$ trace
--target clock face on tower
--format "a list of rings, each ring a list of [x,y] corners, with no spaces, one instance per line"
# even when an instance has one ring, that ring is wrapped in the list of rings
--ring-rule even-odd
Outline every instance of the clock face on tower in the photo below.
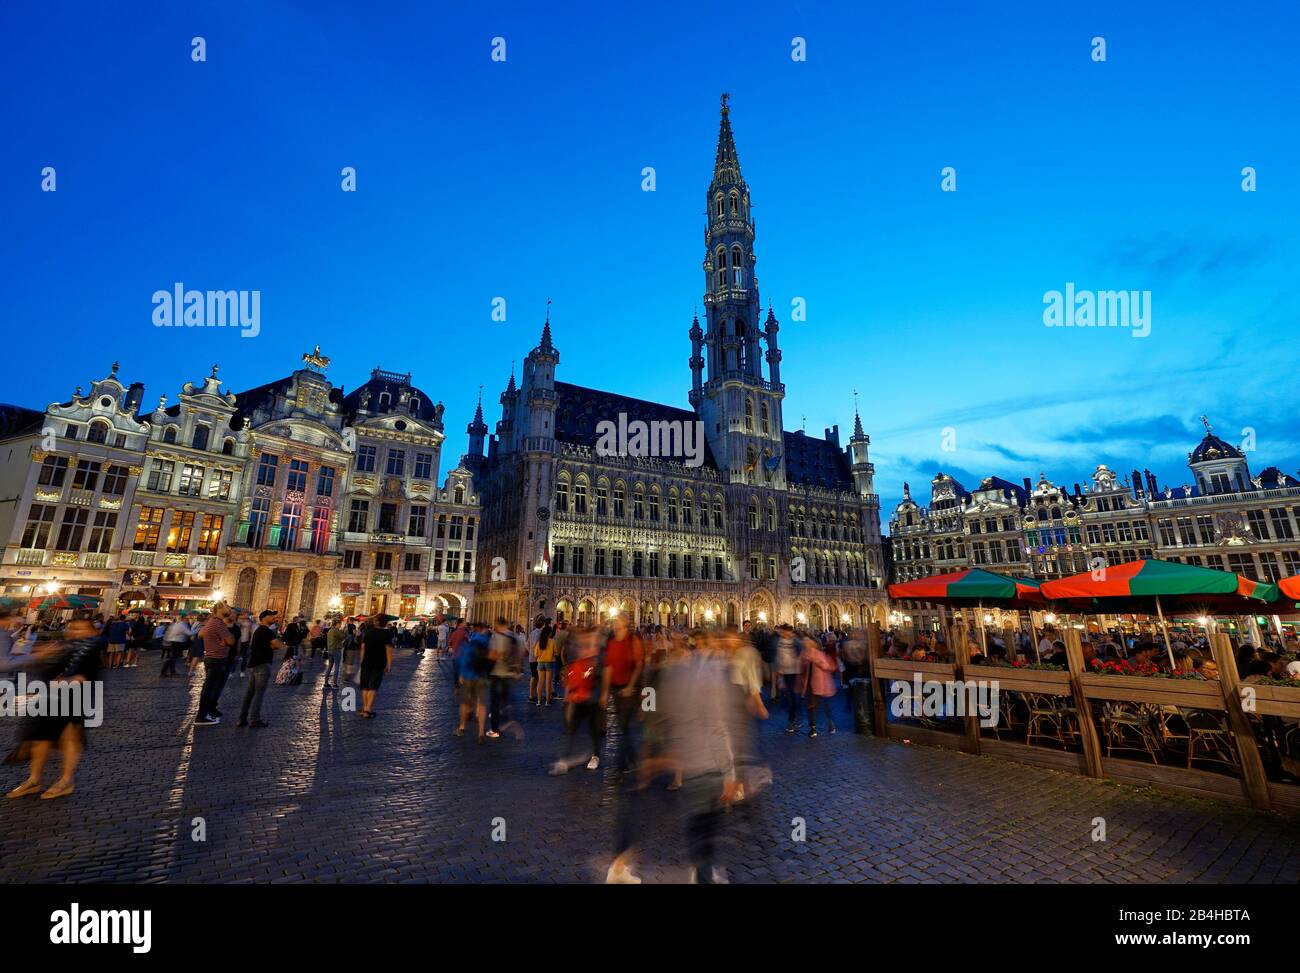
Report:
[[[544,521],[549,520],[550,512],[548,507],[543,506],[538,509],[537,514],[539,520]]]

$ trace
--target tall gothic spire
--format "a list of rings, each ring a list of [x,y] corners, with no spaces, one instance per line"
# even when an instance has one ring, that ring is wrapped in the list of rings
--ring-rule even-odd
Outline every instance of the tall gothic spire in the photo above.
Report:
[[[720,126],[713,181],[715,186],[741,183],[741,171],[733,135],[729,120],[729,93],[723,93],[721,97],[720,118]]]

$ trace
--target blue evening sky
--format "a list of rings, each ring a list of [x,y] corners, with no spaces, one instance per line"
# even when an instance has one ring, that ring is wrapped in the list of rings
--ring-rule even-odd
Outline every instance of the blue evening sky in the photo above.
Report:
[[[122,363],[122,378],[146,382],[146,405],[220,363],[222,377],[237,390],[285,376],[314,343],[334,359],[328,375],[351,389],[376,366],[405,372],[447,407],[447,467],[462,450],[480,382],[492,424],[511,364],[536,344],[549,297],[561,379],[686,406],[690,319],[703,291],[703,207],[716,144],[718,92],[730,91],[739,156],[755,202],[759,283],[782,321],[786,428],[850,430],[856,387],[887,517],[907,478],[922,501],[938,468],[972,485],[985,474],[1082,482],[1098,461],[1182,484],[1204,412],[1225,439],[1256,431],[1252,468],[1300,466],[1295,410],[1300,75],[1295,71],[1296,4],[1006,2],[1002,3],[476,4],[313,2],[50,2],[0,7],[0,302],[10,354],[0,400],[41,408]],[[151,294],[180,280],[188,287],[261,291],[261,334],[153,327]],[[1043,295],[1070,282],[1087,290],[1150,290],[1151,336],[1135,340],[1126,329],[1049,329],[1042,323]],[[940,192],[941,167],[956,168],[957,193]],[[342,167],[356,167],[358,192],[340,191]],[[1258,170],[1258,192],[1241,192],[1242,167]],[[57,169],[57,193],[40,191],[42,167]],[[807,62],[791,61],[792,37],[806,37]],[[190,60],[193,36],[206,38],[207,62]],[[1107,39],[1106,63],[1089,58],[1095,35]],[[657,191],[642,192],[642,167],[656,168]],[[506,62],[490,59],[493,37],[506,38]],[[807,321],[789,320],[794,298],[806,299]],[[508,301],[504,324],[489,317],[496,296]],[[950,426],[957,449],[940,448]]]

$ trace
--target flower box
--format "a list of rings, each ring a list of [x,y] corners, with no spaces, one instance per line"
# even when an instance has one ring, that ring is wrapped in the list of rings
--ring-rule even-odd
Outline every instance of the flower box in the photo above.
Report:
[[[1123,701],[1221,711],[1225,709],[1222,686],[1218,681],[1207,681],[1195,679],[1086,673],[1081,676],[1081,684],[1087,699]]]
[[[964,670],[966,680],[983,680],[998,683],[999,691],[1007,691],[1048,694],[1065,696],[1071,693],[1069,673],[1064,670],[1033,669],[1022,667],[986,665],[967,665]]]
[[[1296,685],[1263,684],[1248,682],[1242,684],[1241,689],[1253,689],[1255,693],[1255,712],[1260,715],[1269,715],[1292,719],[1300,719],[1300,680],[1288,680]]]
[[[949,681],[955,679],[955,669],[953,665],[945,663],[918,661],[883,657],[872,660],[872,677],[880,679],[912,681],[915,674],[919,673],[923,680]]]

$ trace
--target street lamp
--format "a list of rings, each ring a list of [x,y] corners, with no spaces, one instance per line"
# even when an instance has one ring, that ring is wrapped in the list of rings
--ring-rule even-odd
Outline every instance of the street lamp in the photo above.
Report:
[[[766,623],[768,617],[766,611],[758,611],[758,619],[760,623]]]
[[[846,624],[850,622],[851,616],[847,613],[841,613],[841,621]]]
[[[334,611],[340,610],[342,605],[342,600],[340,596],[336,594],[330,598],[328,604],[330,609]]]
[[[55,581],[51,580],[43,584],[41,588],[44,593],[48,595],[53,595],[59,591],[59,586]]]
[[[1052,612],[1047,612],[1044,617],[1046,624],[1055,624],[1057,620],[1056,614]]]
[[[797,619],[801,624],[807,622],[807,616],[805,612],[798,612],[797,615]]]
[[[704,617],[707,622],[712,622],[714,617],[713,609],[706,609],[704,613]]]

